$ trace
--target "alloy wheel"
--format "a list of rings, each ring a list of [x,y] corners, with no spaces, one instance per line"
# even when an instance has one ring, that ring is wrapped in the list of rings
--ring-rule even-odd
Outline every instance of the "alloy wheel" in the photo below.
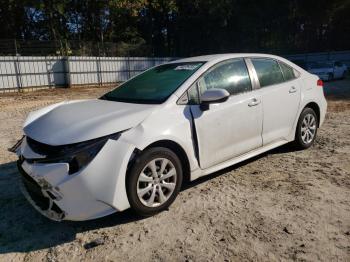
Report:
[[[137,183],[137,195],[142,204],[148,207],[156,207],[161,205],[165,203],[170,197],[173,193],[175,189],[176,185],[177,173],[173,163],[169,159],[163,158],[158,158],[152,160],[148,162],[139,175]]]
[[[301,135],[302,141],[306,144],[308,144],[312,142],[315,136],[316,132],[316,120],[314,115],[310,114],[306,114],[302,122],[301,127]]]

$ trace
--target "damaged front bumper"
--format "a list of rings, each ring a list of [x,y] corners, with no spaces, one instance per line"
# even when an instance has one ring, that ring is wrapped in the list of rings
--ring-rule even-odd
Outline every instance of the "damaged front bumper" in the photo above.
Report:
[[[64,219],[66,215],[66,213],[58,207],[54,201],[54,199],[58,201],[62,199],[59,193],[57,193],[46,181],[44,186],[42,187],[31,177],[26,173],[22,167],[22,160],[17,160],[17,166],[21,176],[20,188],[23,194],[30,204],[39,212],[45,216],[55,221],[60,221]]]
[[[71,174],[67,163],[33,163],[27,159],[42,157],[29,148],[25,138],[21,143],[15,150],[19,157],[18,166],[21,176],[21,189],[24,195],[37,211],[49,218],[56,221],[67,220],[74,220],[78,221],[94,219],[108,215],[117,211],[121,211],[130,207],[127,197],[125,187],[125,177],[127,166],[135,147],[121,140],[108,140],[101,150],[96,156],[88,165],[78,172]]]

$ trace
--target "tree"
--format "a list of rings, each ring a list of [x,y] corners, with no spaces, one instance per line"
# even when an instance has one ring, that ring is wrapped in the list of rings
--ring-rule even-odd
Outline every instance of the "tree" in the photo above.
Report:
[[[262,0],[258,1],[248,0],[121,0],[88,0],[84,1],[72,0],[2,0],[0,4],[1,39],[44,40],[51,40],[62,49],[69,47],[81,51],[77,54],[96,53],[96,44],[104,54],[119,55],[185,56],[211,53],[234,52],[266,52],[282,54],[300,52],[309,52],[347,49],[350,45],[350,21],[348,17],[350,6],[350,0]]]

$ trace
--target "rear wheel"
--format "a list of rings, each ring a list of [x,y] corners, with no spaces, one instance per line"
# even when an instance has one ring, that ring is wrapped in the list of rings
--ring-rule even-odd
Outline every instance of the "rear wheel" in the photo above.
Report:
[[[151,148],[142,153],[135,161],[128,175],[126,182],[127,195],[132,209],[138,214],[142,216],[150,216],[164,210],[170,206],[175,199],[181,187],[183,176],[181,162],[175,153],[167,148],[159,147]]]
[[[294,142],[296,146],[300,149],[305,149],[310,147],[314,142],[317,134],[318,120],[317,116],[315,112],[312,108],[305,108],[302,112],[299,118],[297,126],[295,140]]]

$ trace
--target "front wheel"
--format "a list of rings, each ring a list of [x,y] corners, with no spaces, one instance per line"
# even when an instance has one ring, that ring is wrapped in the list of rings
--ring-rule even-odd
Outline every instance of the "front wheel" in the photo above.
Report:
[[[150,216],[166,209],[172,204],[178,194],[181,187],[183,176],[181,162],[176,154],[172,151],[166,148],[160,147],[155,147],[142,152],[140,156],[138,156],[127,175],[126,184],[126,188],[129,201],[132,208],[138,215],[145,216]]]
[[[305,149],[310,147],[314,142],[317,134],[318,120],[317,116],[315,112],[312,108],[305,108],[300,115],[298,122],[296,131],[296,135],[294,143],[299,149]]]

